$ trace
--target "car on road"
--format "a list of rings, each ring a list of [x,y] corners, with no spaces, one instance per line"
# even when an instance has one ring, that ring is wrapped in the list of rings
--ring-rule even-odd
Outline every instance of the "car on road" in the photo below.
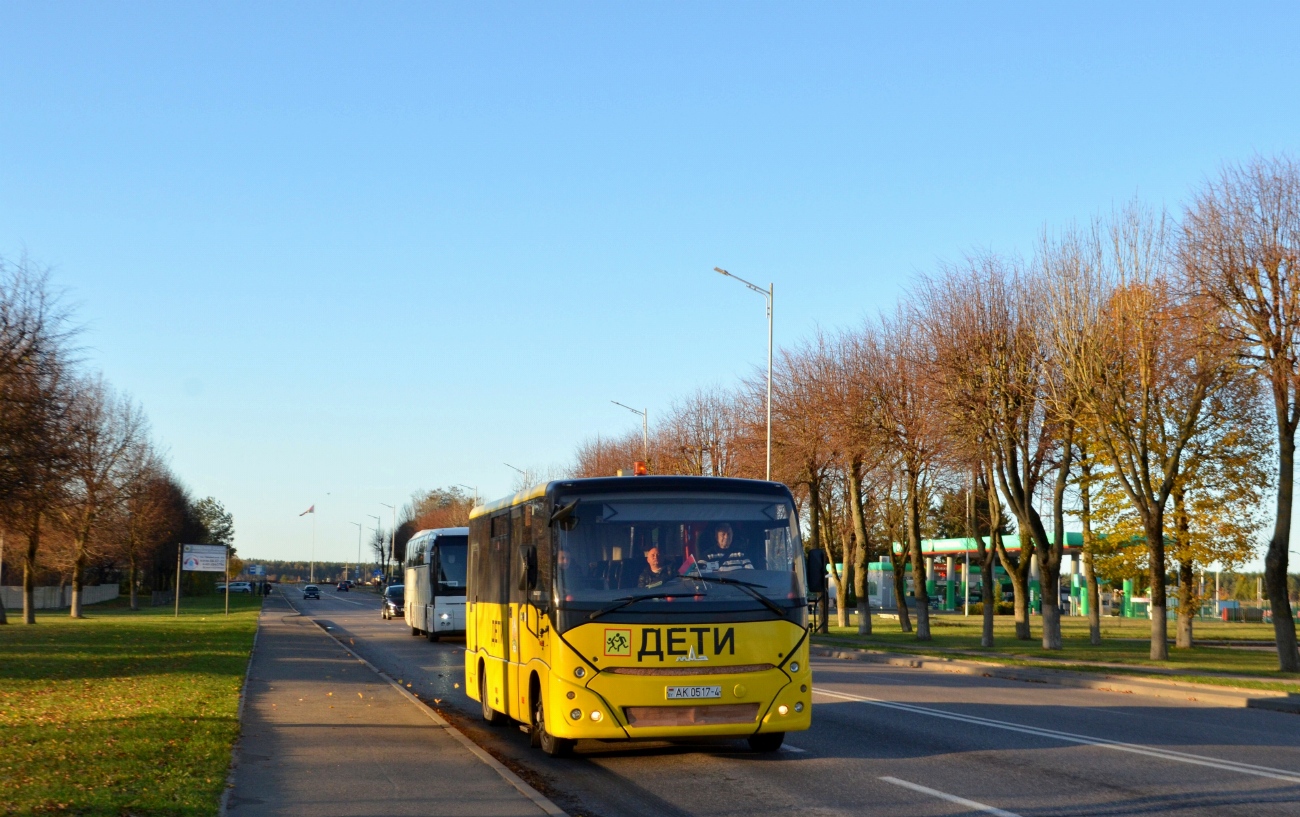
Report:
[[[405,586],[400,584],[394,584],[385,589],[383,596],[382,618],[386,620],[404,617],[403,609]]]
[[[338,591],[347,592],[349,591],[349,585],[347,581],[342,581],[338,583],[336,588]]]
[[[310,584],[303,588],[303,599],[321,599],[320,589],[317,585]]]
[[[253,590],[250,582],[244,581],[230,582],[229,589],[230,593],[239,593],[252,594]]]

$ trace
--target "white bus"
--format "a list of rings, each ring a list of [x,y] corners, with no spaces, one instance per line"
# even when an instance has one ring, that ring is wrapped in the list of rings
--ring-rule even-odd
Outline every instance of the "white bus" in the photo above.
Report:
[[[407,544],[405,570],[404,616],[414,635],[426,635],[429,641],[437,641],[441,636],[465,633],[466,570],[469,528],[464,527],[423,530],[415,534]]]

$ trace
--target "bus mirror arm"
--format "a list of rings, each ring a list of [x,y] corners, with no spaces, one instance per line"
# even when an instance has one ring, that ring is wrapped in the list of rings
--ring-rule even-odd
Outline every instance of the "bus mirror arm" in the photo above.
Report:
[[[550,515],[550,524],[562,523],[569,519],[573,514],[580,501],[576,499],[571,502],[557,509]]]

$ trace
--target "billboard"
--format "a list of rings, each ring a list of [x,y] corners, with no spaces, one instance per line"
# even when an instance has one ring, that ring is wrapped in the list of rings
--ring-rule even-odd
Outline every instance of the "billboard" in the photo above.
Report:
[[[182,569],[186,571],[225,573],[226,568],[226,558],[227,548],[223,545],[212,545],[184,544],[182,554]]]
[[[260,565],[248,565],[245,570],[249,576],[265,576],[265,567]]]

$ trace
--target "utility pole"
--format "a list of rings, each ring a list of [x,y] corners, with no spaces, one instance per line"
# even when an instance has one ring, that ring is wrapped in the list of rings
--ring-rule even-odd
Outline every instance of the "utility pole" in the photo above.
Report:
[[[771,481],[772,423],[772,369],[773,347],[773,314],[774,286],[771,282],[766,290],[735,275],[719,267],[715,267],[714,271],[739,281],[751,290],[764,296],[767,303],[768,334],[767,357],[767,435],[766,458],[766,480]]]
[[[392,526],[390,532],[390,542],[389,555],[391,560],[395,561],[395,533],[396,529],[395,516],[395,506],[380,502],[378,503],[390,509],[392,513]]]
[[[643,420],[643,461],[648,465],[648,409],[636,409],[616,401],[611,400],[611,403],[624,408],[635,414],[641,415]]]

